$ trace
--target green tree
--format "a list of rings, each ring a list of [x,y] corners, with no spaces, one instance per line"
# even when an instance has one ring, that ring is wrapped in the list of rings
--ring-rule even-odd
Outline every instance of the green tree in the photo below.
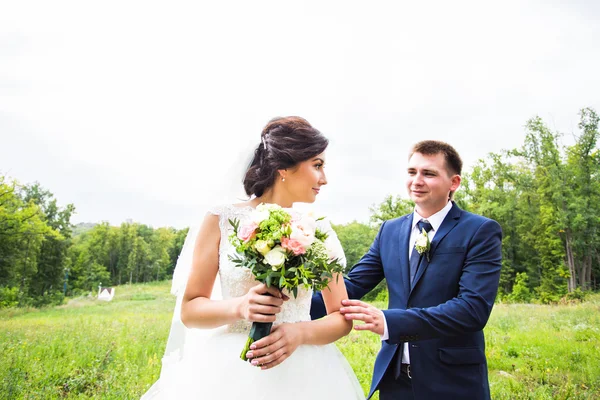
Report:
[[[41,212],[43,220],[49,229],[44,235],[37,261],[37,272],[29,288],[29,296],[35,299],[35,305],[47,304],[61,302],[63,295],[63,288],[68,249],[71,245],[72,225],[70,220],[75,211],[74,205],[69,204],[62,208],[58,207],[56,200],[51,192],[43,188],[37,182],[31,185],[22,186],[22,197],[25,202],[32,203],[38,206]]]
[[[189,230],[189,227],[181,230],[177,230],[175,233],[175,237],[171,246],[168,251],[169,257],[169,266],[167,269],[166,274],[169,278],[172,276],[180,253],[183,246]]]
[[[350,271],[353,267],[369,249],[377,233],[378,228],[354,221],[344,225],[332,225],[336,232],[344,250],[347,262],[347,271]],[[385,279],[365,297],[365,300],[372,300],[381,292],[386,289]]]
[[[9,288],[18,288],[18,305],[33,304],[34,299],[44,293],[36,293],[36,289],[45,277],[37,275],[39,271],[39,260],[46,261],[41,257],[43,244],[46,237],[60,239],[59,233],[48,226],[42,206],[31,199],[26,198],[24,187],[14,180],[9,181],[4,176],[0,176],[0,287],[14,290]],[[43,267],[42,272],[48,272]],[[59,264],[56,268],[63,268]]]
[[[527,273],[523,272],[524,273],[517,273],[514,286],[511,293],[507,297],[508,300],[515,303],[526,303],[530,301],[532,296],[530,290],[528,286],[528,278]]]
[[[350,268],[356,264],[360,259],[369,249],[377,233],[376,229],[368,225],[354,221],[350,223],[342,225],[332,225],[341,243],[344,250],[347,262],[347,267]]]
[[[411,200],[401,198],[400,196],[387,195],[381,203],[370,207],[371,216],[370,217],[370,222],[378,228],[385,221],[405,215],[413,212],[414,204]]]
[[[568,286],[570,293],[577,288],[588,291],[592,285],[592,272],[594,265],[598,265],[598,250],[600,246],[599,228],[600,216],[600,155],[596,147],[598,140],[598,116],[594,110],[588,108],[581,110],[579,127],[582,133],[576,137],[576,143],[567,149],[566,174],[568,191],[570,195],[569,202],[565,205],[566,225],[561,231],[566,254],[566,263],[569,271]]]

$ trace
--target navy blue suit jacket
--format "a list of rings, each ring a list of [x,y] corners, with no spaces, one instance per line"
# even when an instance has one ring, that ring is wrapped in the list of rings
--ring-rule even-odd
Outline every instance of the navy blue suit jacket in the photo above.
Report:
[[[483,329],[489,318],[497,292],[500,274],[502,232],[498,222],[462,210],[454,204],[436,233],[430,247],[429,261],[424,256],[412,285],[409,279],[409,243],[413,214],[384,222],[369,250],[353,268],[345,281],[350,299],[360,299],[386,277],[389,293],[389,306],[384,312],[390,338],[383,342],[375,363],[369,398],[376,390],[397,351],[402,351],[403,342],[409,342],[413,392],[417,399],[490,399]],[[318,293],[313,296],[311,315],[314,320],[326,314],[322,296]]]

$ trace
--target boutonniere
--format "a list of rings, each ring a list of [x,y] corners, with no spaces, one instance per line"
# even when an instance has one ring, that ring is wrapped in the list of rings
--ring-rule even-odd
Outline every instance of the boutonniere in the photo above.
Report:
[[[425,230],[426,229],[422,229],[422,232],[418,235],[415,243],[415,247],[417,251],[420,255],[424,255],[422,254],[425,253],[428,262],[430,261],[430,257],[429,252],[431,243],[429,239],[428,234]]]

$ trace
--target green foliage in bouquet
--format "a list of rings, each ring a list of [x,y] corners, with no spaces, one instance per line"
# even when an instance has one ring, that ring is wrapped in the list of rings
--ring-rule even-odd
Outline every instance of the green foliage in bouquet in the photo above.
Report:
[[[235,266],[249,269],[257,281],[281,290],[286,289],[297,297],[299,287],[320,291],[326,288],[334,275],[344,273],[344,267],[332,246],[328,246],[328,234],[317,228],[317,220],[309,215],[296,215],[294,219],[290,213],[277,205],[260,204],[250,217],[251,221],[241,224],[238,219],[228,220],[234,231],[229,237],[229,241],[236,250],[236,254],[229,257]],[[241,355],[242,360],[246,360],[246,353],[253,342],[269,334],[272,324],[258,323],[254,322],[247,343]]]
[[[288,289],[296,298],[299,285],[317,291],[324,290],[335,274],[343,273],[345,267],[341,265],[338,259],[331,259],[325,243],[329,236],[315,227],[314,231],[314,240],[305,250],[303,254],[296,254],[282,246],[282,240],[286,241],[292,235],[291,215],[282,209],[272,209],[269,217],[258,224],[253,238],[247,241],[242,240],[237,236],[240,229],[240,223],[237,219],[229,220],[234,232],[230,235],[230,241],[234,246],[237,252],[235,256],[230,256],[230,260],[238,267],[248,268],[259,282],[282,289]],[[273,265],[267,255],[273,251],[281,253],[281,257],[276,257],[276,264],[278,259],[284,261],[278,265]],[[264,249],[262,253],[259,249]]]

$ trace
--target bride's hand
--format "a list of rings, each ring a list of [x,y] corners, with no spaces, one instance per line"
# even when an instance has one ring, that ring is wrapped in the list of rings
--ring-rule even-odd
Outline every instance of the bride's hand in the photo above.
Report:
[[[275,314],[279,313],[284,300],[287,300],[287,296],[283,295],[279,290],[273,287],[268,287],[264,284],[258,284],[250,289],[246,295],[242,296],[241,301],[238,308],[238,312],[241,318],[253,322],[274,322],[276,318]]]
[[[251,349],[247,354],[247,358],[252,360],[252,365],[259,366],[263,369],[269,369],[278,365],[288,358],[297,348],[302,342],[302,334],[300,324],[288,323],[284,323],[273,327],[270,335],[257,341],[251,345]]]

